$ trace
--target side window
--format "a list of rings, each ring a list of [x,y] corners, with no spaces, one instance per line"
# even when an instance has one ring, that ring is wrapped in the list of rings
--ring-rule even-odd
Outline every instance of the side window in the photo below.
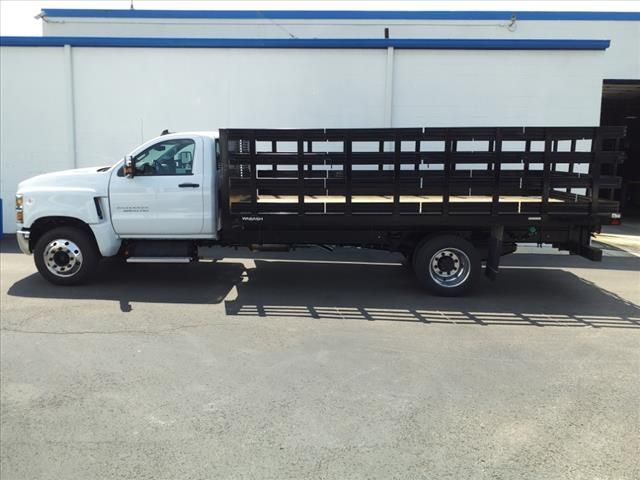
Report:
[[[195,148],[195,141],[188,139],[172,139],[154,145],[140,153],[135,157],[136,165],[136,176],[155,176],[178,175],[191,175],[192,173]]]

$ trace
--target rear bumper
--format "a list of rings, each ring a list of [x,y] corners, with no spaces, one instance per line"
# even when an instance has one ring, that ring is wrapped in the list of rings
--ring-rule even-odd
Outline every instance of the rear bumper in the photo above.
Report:
[[[30,244],[29,240],[30,236],[30,232],[27,230],[18,230],[16,233],[17,242],[19,247],[22,252],[27,255],[31,255]]]

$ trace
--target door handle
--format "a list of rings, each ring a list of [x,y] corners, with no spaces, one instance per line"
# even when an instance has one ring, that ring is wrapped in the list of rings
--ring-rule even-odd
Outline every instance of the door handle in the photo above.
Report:
[[[183,183],[178,185],[180,189],[181,188],[197,188],[201,185],[194,183]]]

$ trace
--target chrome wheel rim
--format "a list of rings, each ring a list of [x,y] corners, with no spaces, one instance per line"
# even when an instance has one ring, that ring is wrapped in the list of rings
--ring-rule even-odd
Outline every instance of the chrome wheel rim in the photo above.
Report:
[[[76,274],[81,268],[83,260],[82,253],[77,244],[67,239],[55,239],[48,243],[43,252],[43,260],[49,272],[58,277],[70,277]]]
[[[437,251],[431,258],[429,262],[429,273],[432,279],[437,285],[447,288],[451,288],[459,286],[467,280],[470,274],[471,267],[471,263],[467,254],[461,250],[456,248],[444,248]]]

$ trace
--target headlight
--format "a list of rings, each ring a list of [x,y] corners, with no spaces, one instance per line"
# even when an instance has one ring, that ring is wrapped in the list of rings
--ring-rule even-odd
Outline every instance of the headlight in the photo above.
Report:
[[[16,207],[16,219],[17,223],[23,223],[23,217],[24,219],[23,210],[23,195],[19,193],[16,197],[15,203]]]

